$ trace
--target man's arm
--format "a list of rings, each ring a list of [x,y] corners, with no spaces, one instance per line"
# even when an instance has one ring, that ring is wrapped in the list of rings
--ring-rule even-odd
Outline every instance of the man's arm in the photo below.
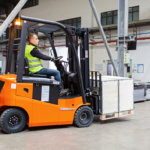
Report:
[[[34,48],[31,52],[30,54],[34,57],[36,57],[43,60],[51,60],[51,57],[48,56],[43,54],[36,48]]]

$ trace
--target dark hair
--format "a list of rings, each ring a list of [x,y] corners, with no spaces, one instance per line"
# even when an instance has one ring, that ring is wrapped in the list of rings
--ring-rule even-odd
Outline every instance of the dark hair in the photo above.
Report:
[[[34,33],[29,33],[28,37],[27,38],[28,42],[30,43],[31,38],[35,35],[37,34]]]

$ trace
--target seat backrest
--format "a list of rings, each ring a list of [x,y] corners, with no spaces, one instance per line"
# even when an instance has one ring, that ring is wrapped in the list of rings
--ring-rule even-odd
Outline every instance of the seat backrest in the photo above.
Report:
[[[24,59],[24,71],[25,75],[29,75],[29,67],[28,60],[25,56]]]
[[[24,76],[29,76],[36,77],[47,78],[47,75],[37,74],[36,74],[29,72],[29,65],[28,60],[25,56],[24,58]]]

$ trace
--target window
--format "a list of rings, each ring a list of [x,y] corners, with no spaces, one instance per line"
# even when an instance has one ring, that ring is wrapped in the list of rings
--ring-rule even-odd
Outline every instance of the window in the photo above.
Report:
[[[6,32],[2,32],[4,33],[0,36],[0,41],[6,40]],[[2,22],[0,19],[0,27],[2,23]]]
[[[6,14],[6,8],[2,7],[0,7],[0,15],[2,15]]]
[[[112,11],[101,13],[101,21],[102,25],[104,25],[117,24],[118,22],[118,10],[114,10],[116,11]],[[139,20],[139,6],[135,6],[137,7],[129,7],[129,23],[131,21],[135,21]]]
[[[139,6],[135,6],[137,7],[130,7],[129,10],[129,22],[134,21],[140,20],[139,19]]]
[[[77,18],[69,19],[66,20],[58,21],[59,23],[66,24],[72,26],[74,26],[78,28],[81,28],[81,17]]]
[[[6,40],[6,32],[4,32],[0,37],[0,41]]]
[[[26,8],[38,5],[39,4],[39,0],[28,0],[23,8],[23,9]]]
[[[108,25],[113,24],[117,24],[118,11],[116,9],[115,11],[111,11],[102,13],[101,15],[101,19],[102,25]]]

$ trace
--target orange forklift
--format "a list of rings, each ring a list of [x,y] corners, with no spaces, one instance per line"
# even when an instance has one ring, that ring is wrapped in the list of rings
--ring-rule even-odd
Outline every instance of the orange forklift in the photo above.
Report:
[[[40,19],[23,16],[21,16],[21,26],[15,24],[11,27],[8,47],[7,56],[6,70],[5,75],[0,75],[0,125],[3,131],[7,133],[16,133],[22,131],[26,124],[30,127],[44,126],[57,125],[68,125],[73,123],[79,127],[87,127],[91,124],[93,120],[94,114],[99,114],[99,110],[100,90],[98,94],[90,89],[89,70],[89,33],[88,29],[82,28],[78,28],[51,21]],[[60,72],[62,81],[62,83],[60,83],[58,81],[50,79],[45,75],[35,74],[29,72],[28,62],[25,56],[26,37],[28,32],[41,32],[48,38],[52,48],[53,55],[55,56],[54,63],[56,67]],[[59,32],[64,32],[63,36],[66,35],[66,45],[68,48],[68,62],[63,63],[68,63],[69,67],[69,71],[67,71],[62,62],[58,61],[63,57],[58,55],[53,42],[55,37]],[[18,62],[17,71],[15,75],[10,73],[12,61],[12,56],[13,50],[15,30],[21,27],[21,35],[19,52],[18,57]],[[59,83],[65,88],[69,88],[70,92],[60,98],[58,95],[58,89]],[[80,59],[78,56],[78,46],[80,46]],[[100,88],[100,80],[99,82],[99,90]],[[80,38],[80,44],[78,42]]]

